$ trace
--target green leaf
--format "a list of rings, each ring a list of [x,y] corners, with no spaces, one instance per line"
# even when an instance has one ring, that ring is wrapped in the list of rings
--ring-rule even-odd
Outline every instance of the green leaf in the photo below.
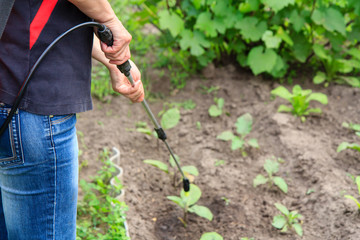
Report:
[[[260,21],[258,18],[254,17],[246,17],[237,22],[235,26],[238,30],[239,28],[242,35],[244,39],[249,39],[252,41],[256,41],[260,40],[262,36],[267,29],[267,25],[265,21]]]
[[[243,136],[244,136],[250,133],[252,129],[253,119],[251,115],[252,114],[246,113],[239,117],[236,122],[235,125],[237,128],[237,133],[238,133]]]
[[[278,49],[282,40],[280,37],[276,36],[274,36],[272,31],[268,30],[266,31],[265,31],[262,37],[262,42],[263,40],[267,48],[271,48]]]
[[[165,10],[159,12],[159,20],[160,28],[164,30],[168,29],[173,37],[177,37],[184,28],[184,22],[182,18],[175,13],[173,12],[170,13],[169,11]]]
[[[253,138],[247,141],[249,142],[246,143],[250,144],[248,145],[254,148],[259,148],[260,147],[258,143],[257,139]]]
[[[273,178],[274,184],[280,188],[280,190],[284,192],[285,193],[287,193],[288,189],[288,186],[283,178],[277,176]]]
[[[234,150],[232,151],[242,148],[245,142],[245,141],[241,139],[237,136],[233,136],[235,137],[232,140],[231,150]]]
[[[269,159],[266,159],[264,166],[264,168],[269,175],[273,175],[275,173],[279,171],[279,163],[277,161],[273,161]]]
[[[196,214],[201,217],[208,219],[210,221],[212,221],[213,217],[213,215],[211,211],[206,207],[204,206],[195,205],[191,207],[190,206],[189,211]]]
[[[340,152],[346,149],[351,149],[356,150],[360,152],[360,145],[359,145],[355,143],[342,142],[337,149],[337,152]]]
[[[297,234],[300,236],[303,236],[303,231],[302,226],[298,223],[294,223],[296,224],[292,224],[292,226]]]
[[[341,12],[336,9],[332,7],[328,7],[330,8],[321,8],[315,9],[311,18],[317,25],[321,25],[327,30],[331,32],[332,32],[336,31],[340,33],[344,36],[346,35],[346,28],[345,19]]]
[[[279,37],[280,38],[289,45],[292,46],[294,45],[294,42],[293,41],[286,31],[281,27],[279,27],[275,36]]]
[[[328,104],[328,100],[327,95],[326,95],[322,93],[312,93],[307,97],[306,102],[315,101],[317,101],[321,103],[322,104],[326,105]]]
[[[353,7],[354,9],[355,14],[360,15],[360,2],[357,0],[348,0],[349,5]]]
[[[278,109],[277,111],[280,112],[292,112],[293,109],[292,108],[285,105],[281,104]]]
[[[296,32],[300,32],[302,28],[305,24],[306,21],[305,20],[298,12],[297,9],[295,9],[291,12],[290,17],[290,21],[293,25],[293,27]]]
[[[194,26],[195,29],[198,29],[204,32],[206,36],[212,37],[216,37],[217,36],[217,32],[210,12],[202,12],[197,18],[196,24]]]
[[[347,53],[359,60],[360,60],[360,50],[356,48],[352,48],[348,50]],[[360,4],[360,1],[359,2]]]
[[[261,0],[262,3],[270,7],[275,12],[277,12],[281,10],[286,7],[286,6],[295,4],[295,0]]]
[[[156,160],[151,160],[150,159],[142,161],[147,164],[149,164],[155,167],[156,167],[162,171],[166,173],[170,173],[168,171],[168,166],[164,163],[160,161]]]
[[[274,204],[277,209],[283,214],[286,216],[290,215],[289,214],[289,212],[287,208],[283,205],[279,203],[276,203]]]
[[[292,38],[294,42],[293,49],[293,53],[296,59],[300,61],[301,63],[305,63],[306,60],[311,53],[312,51],[312,45],[307,39],[304,35],[299,33],[300,34],[292,34],[291,36],[291,40]]]
[[[320,113],[318,114],[322,113],[322,110],[319,108],[311,108],[307,110],[304,114],[305,115],[307,115],[311,113]]]
[[[172,108],[168,110],[163,114],[161,121],[161,124],[164,130],[169,129],[174,127],[179,123],[180,119],[180,113],[179,109],[175,108]]]
[[[217,139],[223,140],[226,141],[232,140],[235,136],[231,131],[226,131],[222,132],[219,136],[218,134]]]
[[[359,87],[360,89],[360,79],[358,77],[346,76],[341,76],[340,78],[346,83],[352,86],[353,87]]]
[[[210,42],[205,38],[204,34],[198,31],[191,31],[187,29],[185,29],[181,34],[181,40],[179,41],[181,49],[184,50],[188,50],[186,49],[190,48],[190,53],[195,56],[199,56],[206,52],[205,51],[204,48],[206,48],[210,47]]]
[[[265,184],[267,183],[269,179],[264,176],[260,174],[258,175],[257,175],[255,179],[253,181],[253,186],[256,187],[260,185]]]
[[[274,216],[273,219],[272,226],[273,226],[278,229],[282,229],[285,225],[287,221],[285,217],[281,215],[276,215],[278,216]]]
[[[184,166],[181,168],[184,173],[187,173],[194,176],[198,176],[199,174],[198,169],[194,166]]]
[[[176,196],[167,196],[168,199],[172,201],[176,204],[182,208],[183,208],[185,207],[183,201],[180,197]]]
[[[359,211],[360,209],[360,202],[354,197],[350,195],[345,195],[344,197],[352,200],[357,204]]]
[[[260,3],[259,0],[247,0],[243,3],[240,3],[239,8],[240,12],[245,13],[256,11],[258,11]]]
[[[277,56],[278,56],[274,50],[270,49],[266,49],[264,53],[263,49],[264,50],[263,46],[259,46],[252,48],[248,55],[248,57],[247,62],[254,74],[257,75],[263,72],[271,72],[275,65],[277,60]]]
[[[190,206],[194,204],[200,199],[201,195],[201,191],[199,187],[193,184],[190,184],[190,191],[188,192],[188,196],[186,196],[185,192],[182,188],[180,195],[182,200],[183,199],[185,201],[187,206]]]
[[[319,57],[320,59],[324,59],[330,61],[331,59],[331,58],[328,53],[325,49],[323,45],[318,44],[314,44],[313,48],[315,55]]]
[[[214,105],[211,105],[209,109],[208,110],[209,115],[212,117],[217,117],[221,115],[222,113],[222,108],[221,110],[218,106]]]
[[[219,108],[222,109],[225,103],[224,99],[222,98],[218,98],[216,101]]]
[[[326,79],[326,76],[324,72],[318,71],[316,74],[316,75],[313,79],[314,84],[319,84],[323,83]]]
[[[360,176],[357,176],[355,180],[355,182],[358,188],[358,192],[360,196]]]
[[[289,101],[292,99],[293,95],[294,94],[291,94],[284,86],[280,86],[276,88],[271,91],[271,94],[275,96],[280,97]]]
[[[209,232],[202,234],[202,235],[200,239],[201,240],[223,240],[223,237],[219,234],[215,232]]]

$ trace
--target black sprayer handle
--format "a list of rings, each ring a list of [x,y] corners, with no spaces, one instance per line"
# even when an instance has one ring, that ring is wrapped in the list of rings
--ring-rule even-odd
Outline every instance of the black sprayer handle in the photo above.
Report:
[[[183,177],[183,188],[186,193],[189,192],[190,188],[190,183],[188,178],[186,178],[170,147],[169,146],[166,141],[166,135],[164,131],[161,127],[156,120],[156,119],[150,109],[145,99],[144,99],[142,103],[145,109],[152,120],[155,126],[155,129],[158,134],[159,139],[161,139],[166,145],[169,151],[176,163]],[[112,33],[110,29],[104,25],[102,25],[102,26],[98,28],[98,36],[100,40],[109,46],[113,46],[113,37]],[[117,67],[128,79],[133,86],[135,84],[130,72],[131,66],[129,60],[120,65],[117,65]]]
[[[98,35],[100,40],[109,46],[112,46],[113,44],[113,37],[112,33],[110,29],[104,25],[101,26],[103,27],[99,27],[98,30]],[[128,60],[122,64],[117,66],[120,71],[127,77],[131,76],[130,75],[130,72],[131,66],[129,61]]]

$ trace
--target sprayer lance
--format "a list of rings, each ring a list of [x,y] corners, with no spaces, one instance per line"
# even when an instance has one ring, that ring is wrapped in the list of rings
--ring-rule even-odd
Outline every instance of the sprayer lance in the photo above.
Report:
[[[142,104],[149,117],[153,123],[155,127],[154,130],[156,131],[158,138],[164,142],[167,148],[175,162],[180,173],[181,173],[183,180],[183,188],[185,192],[189,192],[190,188],[190,183],[188,178],[186,178],[181,168],[179,163],[175,157],[174,153],[167,142],[166,141],[167,137],[165,132],[161,126],[156,119],[149,106],[145,98],[142,102]],[[99,28],[98,33],[99,39],[103,42],[110,46],[113,44],[113,38],[110,29],[103,25],[103,28]],[[117,66],[120,71],[127,77],[132,86],[136,85],[135,84],[134,80],[130,72],[131,66],[129,61],[128,60],[122,64]]]

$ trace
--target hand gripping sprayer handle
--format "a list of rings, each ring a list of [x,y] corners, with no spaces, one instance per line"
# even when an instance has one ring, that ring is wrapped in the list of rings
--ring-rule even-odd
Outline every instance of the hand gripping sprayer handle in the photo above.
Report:
[[[188,178],[186,178],[172,150],[166,141],[166,136],[165,132],[160,125],[156,119],[149,106],[145,98],[142,102],[142,104],[152,122],[154,123],[155,128],[154,128],[158,136],[158,138],[162,140],[165,144],[167,148],[174,160],[177,166],[177,167],[183,178],[183,188],[186,194],[187,193],[188,193],[190,189],[190,183]],[[111,30],[104,25],[101,26],[103,27],[99,27],[97,32],[100,40],[109,46],[113,46],[113,38]],[[128,60],[122,64],[117,66],[117,67],[128,79],[132,86],[136,85],[135,84],[135,83],[132,76],[130,72],[131,66],[129,61]]]

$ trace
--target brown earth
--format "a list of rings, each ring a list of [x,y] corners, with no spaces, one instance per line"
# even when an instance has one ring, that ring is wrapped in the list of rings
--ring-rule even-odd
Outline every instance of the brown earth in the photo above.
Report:
[[[237,240],[243,237],[252,237],[257,240],[286,239],[298,239],[353,240],[360,239],[360,218],[355,203],[343,197],[345,192],[358,197],[357,188],[347,174],[360,175],[360,153],[350,150],[336,153],[337,146],[342,142],[359,142],[359,138],[353,133],[341,126],[343,121],[360,123],[360,90],[345,86],[333,85],[326,88],[312,85],[306,77],[297,81],[303,88],[325,93],[329,96],[329,104],[325,106],[313,102],[311,106],[321,107],[324,113],[320,116],[311,116],[303,123],[291,115],[277,112],[278,106],[286,101],[279,99],[271,100],[270,91],[280,84],[241,71],[230,65],[221,69],[208,68],[203,74],[207,76],[193,76],[182,91],[169,93],[168,79],[152,80],[153,91],[162,93],[166,99],[149,102],[153,112],[157,113],[162,110],[164,102],[182,102],[191,98],[197,105],[193,111],[181,109],[181,121],[175,128],[167,130],[168,142],[176,154],[180,156],[182,165],[195,165],[200,173],[195,182],[203,192],[198,204],[206,206],[212,211],[214,218],[211,222],[195,215],[190,214],[187,229],[178,219],[182,214],[182,210],[165,197],[169,195],[179,195],[180,187],[175,190],[166,174],[157,169],[141,162],[146,159],[168,160],[169,154],[163,143],[152,137],[128,129],[133,129],[137,121],[146,121],[151,127],[151,123],[140,104],[130,104],[124,97],[113,97],[110,104],[103,104],[95,99],[93,111],[79,114],[77,128],[85,136],[79,138],[79,146],[84,152],[79,161],[88,160],[88,165],[80,170],[80,178],[89,179],[101,165],[97,156],[104,147],[117,147],[121,152],[121,166],[124,170],[125,200],[129,207],[127,218],[131,238],[135,240],[198,240],[204,232],[216,231],[228,240]],[[231,151],[229,142],[224,142],[216,139],[217,135],[226,130],[235,130],[236,119],[244,113],[250,113],[254,119],[253,131],[249,135],[258,139],[260,150],[247,149],[248,157],[243,157],[240,151]],[[278,175],[285,179],[289,187],[289,192],[285,194],[275,188],[270,189],[265,186],[254,188],[251,183],[258,173],[264,174],[263,163],[272,156],[284,158],[285,162],[281,165]],[[298,210],[303,216],[304,237],[300,238],[293,232],[281,233],[271,225],[273,217],[280,213],[273,204],[277,202],[282,203],[291,210]],[[220,86],[216,96],[224,98],[226,113],[215,119],[208,116],[208,108],[213,102],[214,94],[204,94],[200,92],[201,86]],[[225,165],[215,166],[215,161],[225,159]],[[200,131],[196,125],[198,121],[202,124]]]

